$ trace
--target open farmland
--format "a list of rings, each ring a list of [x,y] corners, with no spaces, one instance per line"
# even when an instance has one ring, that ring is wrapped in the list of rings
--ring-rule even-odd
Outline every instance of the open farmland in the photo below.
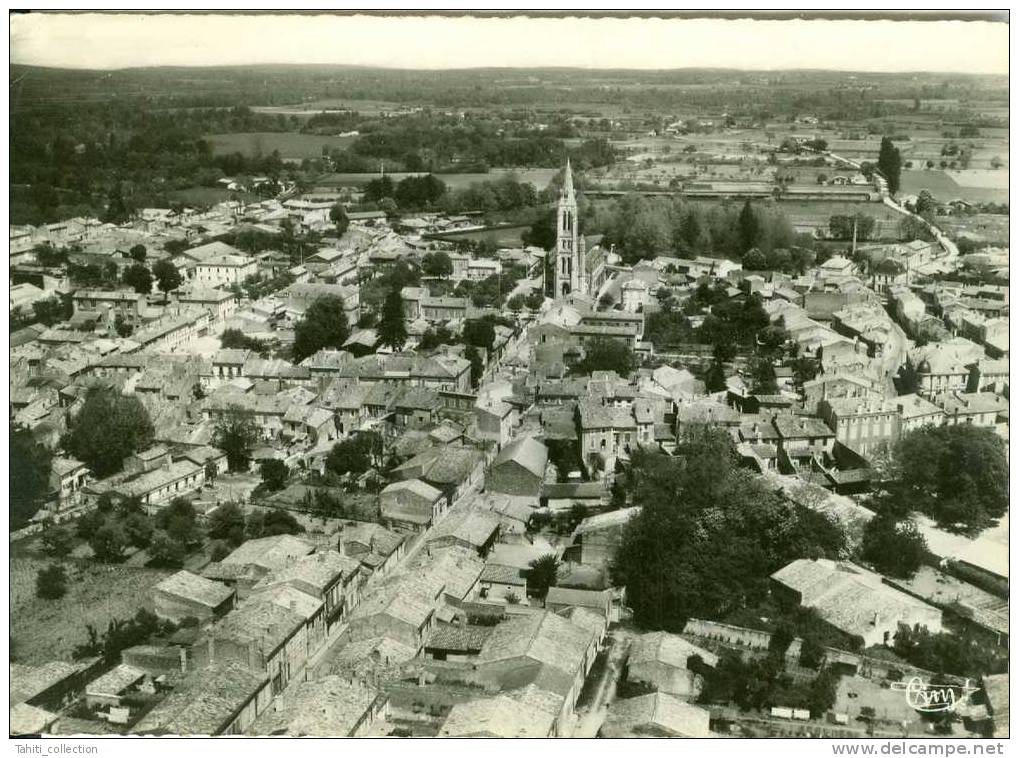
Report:
[[[444,182],[448,189],[455,190],[467,187],[473,183],[496,181],[502,176],[511,175],[518,181],[531,183],[539,190],[546,188],[559,168],[501,169],[497,168],[485,173],[436,174],[437,178]],[[379,177],[379,173],[333,173],[321,176],[316,181],[317,185],[325,187],[341,186],[348,187],[360,187]],[[393,172],[387,174],[395,183],[412,176],[425,176],[424,172],[417,173],[409,172]]]
[[[964,171],[951,171],[933,170],[929,171],[907,170],[902,171],[900,192],[904,194],[917,194],[925,188],[938,200],[943,201],[958,199],[974,202],[1008,203],[1008,170],[987,170],[972,169]]]
[[[102,634],[111,620],[131,617],[141,608],[152,608],[151,588],[174,571],[120,566],[64,563],[69,578],[67,595],[58,600],[46,600],[35,597],[36,574],[49,562],[33,558],[19,557],[12,559],[10,568],[11,632],[14,659],[25,664],[41,664],[51,660],[70,660],[75,646],[87,641],[86,625],[91,624]]]
[[[229,190],[224,187],[192,187],[183,189],[170,190],[165,193],[167,201],[171,203],[178,202],[190,207],[205,207],[231,200],[239,200],[246,203],[251,202],[257,202],[260,198],[252,193],[240,192]]]
[[[972,215],[942,216],[937,218],[936,223],[941,229],[954,238],[966,237],[976,242],[985,242],[999,246],[1009,246],[1009,217],[1004,214],[976,214]]]
[[[356,137],[325,136],[286,132],[251,132],[247,133],[213,134],[205,135],[204,139],[210,144],[214,153],[218,155],[237,153],[250,157],[270,154],[277,150],[283,160],[297,160],[321,157],[323,147],[327,147],[339,149],[348,147]]]

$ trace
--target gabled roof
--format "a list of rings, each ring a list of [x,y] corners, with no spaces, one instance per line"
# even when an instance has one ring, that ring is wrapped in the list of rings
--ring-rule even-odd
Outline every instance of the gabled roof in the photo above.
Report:
[[[684,702],[673,696],[659,692],[636,697],[617,700],[611,704],[601,731],[602,735],[608,737],[622,737],[639,735],[701,738],[710,736],[709,723],[711,714],[706,710]]]
[[[519,437],[504,447],[493,461],[492,467],[511,461],[519,465],[532,474],[540,478],[544,476],[545,469],[548,459],[548,450],[545,445],[530,437]]]
[[[130,732],[137,734],[215,735],[226,729],[242,709],[268,681],[267,673],[254,673],[246,666],[233,662],[211,664],[194,672],[172,693],[139,721]]]
[[[525,658],[566,675],[570,683],[583,666],[586,655],[594,639],[593,633],[553,613],[545,612],[524,615],[504,621],[497,625],[480,651],[477,661],[478,668],[483,670],[486,664]],[[522,682],[521,687],[530,682]]]
[[[194,574],[184,569],[159,582],[154,589],[211,608],[215,608],[225,602],[234,594],[233,590],[220,583]]]
[[[499,519],[493,513],[474,510],[454,509],[447,514],[445,518],[433,527],[427,537],[427,541],[431,542],[450,537],[479,549],[487,543],[498,530],[500,525]]]
[[[276,570],[301,557],[311,553],[314,549],[314,545],[307,541],[291,535],[278,535],[246,541],[229,555],[223,559],[222,564],[253,565],[270,570]]]
[[[629,661],[631,666],[644,663],[660,663],[680,669],[687,669],[689,657],[699,656],[704,663],[713,667],[717,664],[718,659],[716,655],[691,643],[677,635],[660,631],[640,635],[633,640]]]
[[[336,675],[331,675],[322,678],[296,683],[278,696],[269,708],[257,718],[246,732],[252,735],[273,735],[335,737],[352,737],[355,729],[380,695],[379,691]]]
[[[531,685],[523,689],[454,705],[439,732],[438,737],[545,738],[552,734],[557,716],[562,706],[562,699]]]

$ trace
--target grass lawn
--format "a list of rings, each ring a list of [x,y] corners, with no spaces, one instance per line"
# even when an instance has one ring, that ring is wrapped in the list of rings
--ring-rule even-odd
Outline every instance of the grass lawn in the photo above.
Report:
[[[214,153],[220,155],[239,152],[250,157],[259,154],[268,155],[278,150],[282,159],[297,159],[322,157],[322,146],[340,149],[348,146],[354,141],[355,137],[326,136],[291,132],[255,132],[251,133],[206,134],[204,138],[210,145]]]
[[[157,569],[65,562],[69,577],[67,594],[59,600],[43,600],[35,596],[36,573],[49,562],[31,557],[13,557],[10,566],[11,628],[12,660],[28,664],[39,664],[54,660],[70,660],[75,645],[87,641],[86,624],[92,624],[102,634],[111,619],[132,617],[141,607],[152,609],[151,587],[175,571],[168,569]]]
[[[185,206],[196,207],[206,207],[234,199],[238,199],[245,203],[256,202],[261,199],[256,195],[248,193],[240,193],[217,187],[192,187],[186,189],[172,190],[165,192],[168,202],[182,202]]]

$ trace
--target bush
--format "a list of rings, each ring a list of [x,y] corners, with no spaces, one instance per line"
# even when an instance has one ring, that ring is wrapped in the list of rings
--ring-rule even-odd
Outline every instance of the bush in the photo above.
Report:
[[[62,597],[66,594],[67,586],[67,579],[65,569],[60,564],[53,564],[48,567],[40,570],[37,576],[36,587],[36,593],[38,597],[45,599],[58,599]]]

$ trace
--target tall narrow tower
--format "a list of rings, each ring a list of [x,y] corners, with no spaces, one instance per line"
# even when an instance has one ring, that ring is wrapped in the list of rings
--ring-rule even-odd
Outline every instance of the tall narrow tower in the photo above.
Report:
[[[580,288],[580,262],[578,258],[578,234],[577,223],[578,209],[570,163],[567,159],[562,190],[558,203],[556,245],[556,254],[555,297],[560,298]]]

